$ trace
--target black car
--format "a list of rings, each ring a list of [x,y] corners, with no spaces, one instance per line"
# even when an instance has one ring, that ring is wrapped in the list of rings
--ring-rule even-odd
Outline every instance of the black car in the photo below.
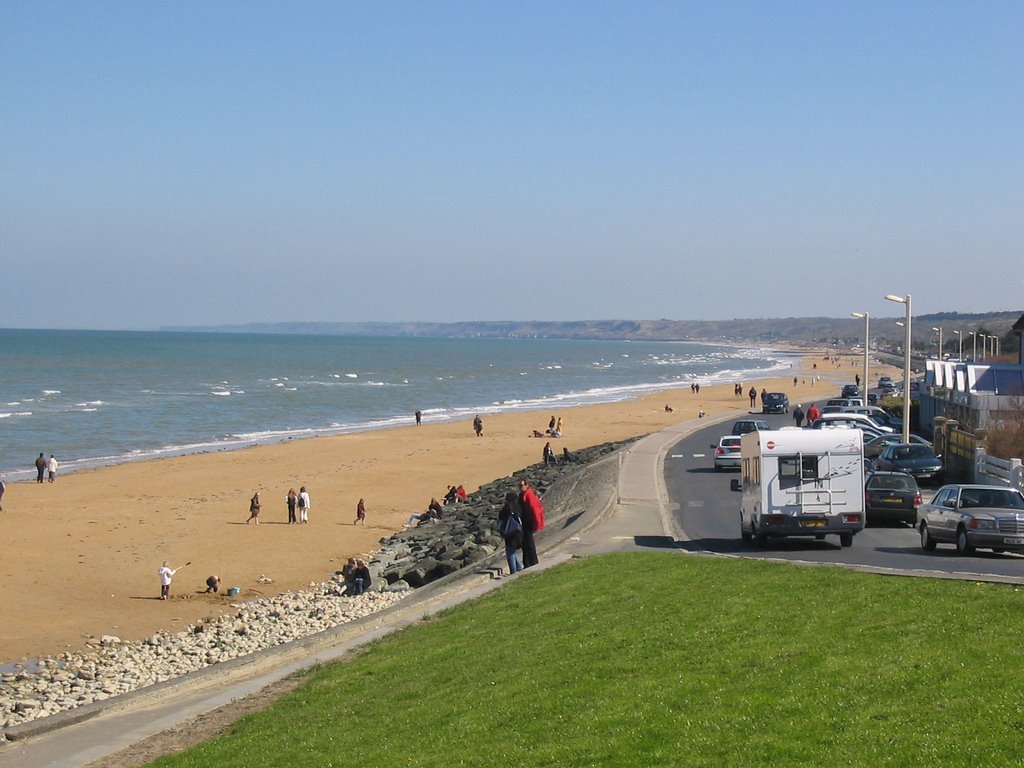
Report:
[[[742,435],[750,432],[770,429],[769,424],[765,420],[747,419],[735,421],[731,430],[731,435]]]
[[[770,392],[765,394],[762,404],[762,413],[766,414],[771,413],[788,413],[790,408],[788,396],[784,393],[778,392]]]
[[[854,384],[848,384],[843,386],[841,396],[843,398],[854,398],[860,396],[860,389],[858,385]]]
[[[875,469],[880,470],[909,473],[918,481],[931,480],[938,480],[941,476],[943,465],[941,459],[934,452],[931,447],[913,443],[897,443],[885,447],[879,455],[875,462]]]
[[[881,435],[869,437],[865,436],[864,443],[864,458],[873,459],[877,458],[884,448],[889,445],[898,444],[902,442],[902,436],[899,434],[890,433]],[[910,442],[930,447],[931,443],[915,435],[910,435]]]
[[[916,522],[917,508],[923,503],[918,484],[912,475],[901,472],[875,471],[867,474],[865,482],[865,510],[868,520],[885,520],[903,522],[914,526]]]

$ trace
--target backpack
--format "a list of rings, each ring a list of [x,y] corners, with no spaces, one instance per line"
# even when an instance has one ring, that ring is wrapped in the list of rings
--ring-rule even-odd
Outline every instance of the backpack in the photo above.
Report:
[[[305,498],[301,493],[298,497],[298,507],[303,510],[306,506]]]
[[[522,523],[518,515],[511,513],[505,517],[498,520],[498,531],[504,540],[510,538],[522,533],[523,529]]]

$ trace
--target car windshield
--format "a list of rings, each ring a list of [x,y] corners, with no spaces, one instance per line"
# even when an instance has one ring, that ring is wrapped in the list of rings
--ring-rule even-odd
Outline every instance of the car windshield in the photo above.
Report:
[[[964,508],[984,507],[991,508],[1024,509],[1024,496],[1019,492],[1012,489],[986,489],[969,488],[962,490],[960,506]]]

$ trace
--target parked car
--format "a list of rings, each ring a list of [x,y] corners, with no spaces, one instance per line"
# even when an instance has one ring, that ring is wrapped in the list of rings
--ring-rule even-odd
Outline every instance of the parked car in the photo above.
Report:
[[[834,398],[827,401],[826,406],[855,407],[863,406],[863,400],[860,398]]]
[[[790,409],[790,405],[788,397],[785,393],[777,392],[768,392],[765,396],[762,402],[762,413],[788,413]]]
[[[999,553],[1006,551],[1024,552],[1024,495],[1016,488],[1000,486],[955,484],[941,487],[931,502],[920,506],[917,512],[917,523],[922,549],[933,551],[938,543],[950,542],[955,544],[957,552],[962,555],[971,555],[976,548],[987,548]]]
[[[832,413],[822,414],[811,426],[816,429],[827,424],[835,424],[840,423],[863,429],[873,435],[875,434],[892,432],[891,428],[881,426],[876,423],[870,418],[861,414],[846,412]]]
[[[714,466],[717,472],[726,469],[739,469],[741,465],[741,436],[736,435],[722,436],[715,447],[714,460]]]
[[[843,386],[841,393],[841,397],[846,398],[860,397],[860,387],[856,384],[847,384]]]
[[[894,384],[893,379],[889,376],[886,375],[879,378],[878,387],[883,388],[888,386],[893,388]]]
[[[880,398],[879,394],[875,392],[872,392],[867,394],[867,400],[869,405],[876,405]]]
[[[864,454],[866,459],[875,459],[887,445],[898,444],[902,442],[902,434],[885,433],[880,435],[865,437],[864,446]],[[931,447],[931,443],[926,440],[915,435],[910,435],[910,442]]]
[[[738,436],[754,431],[771,429],[769,425],[765,420],[747,419],[735,421],[732,427],[731,434]]]
[[[886,520],[904,522],[912,526],[916,525],[917,509],[922,503],[921,493],[916,481],[911,475],[902,472],[872,471],[865,478],[865,509],[869,520]]]
[[[912,475],[919,482],[936,479],[941,475],[943,465],[940,457],[936,455],[931,447],[913,443],[898,443],[885,446],[875,461],[875,469],[880,470],[905,472]]]
[[[886,427],[894,431],[898,431],[902,430],[902,420],[898,419],[887,412],[883,409],[877,406],[868,405],[864,406],[852,407],[843,409],[844,412],[859,413],[867,416],[879,426]]]

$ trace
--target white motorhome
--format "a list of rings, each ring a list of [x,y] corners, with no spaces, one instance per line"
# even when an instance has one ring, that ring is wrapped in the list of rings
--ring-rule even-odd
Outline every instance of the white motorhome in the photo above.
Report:
[[[863,437],[860,429],[837,429],[809,430],[788,428],[777,430],[757,431],[741,436],[741,479],[733,481],[733,489],[741,491],[740,530],[743,541],[754,540],[759,547],[766,546],[771,537],[806,536],[821,540],[831,534],[838,535],[843,548],[851,545],[855,534],[865,527]]]

